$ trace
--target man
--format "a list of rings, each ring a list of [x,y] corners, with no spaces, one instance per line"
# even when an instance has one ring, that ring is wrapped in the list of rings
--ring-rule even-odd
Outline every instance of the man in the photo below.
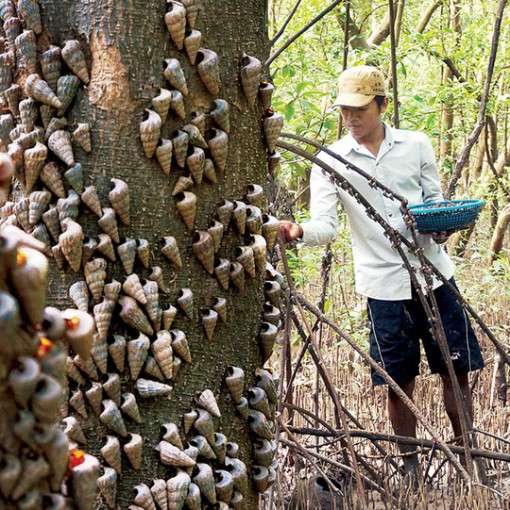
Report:
[[[425,313],[400,256],[384,233],[383,228],[366,214],[365,208],[343,189],[336,187],[318,166],[314,165],[311,175],[311,221],[300,224],[282,221],[279,232],[286,243],[298,239],[311,246],[326,244],[335,236],[337,228],[337,204],[339,199],[346,212],[350,227],[357,292],[367,297],[367,308],[370,325],[370,354],[401,387],[408,397],[412,398],[420,359],[420,338],[424,345],[431,371],[441,374],[445,407],[456,437],[461,435],[461,424],[450,379],[437,342],[432,336]],[[349,134],[328,148],[365,171],[394,192],[405,197],[410,205],[443,200],[434,151],[428,138],[423,133],[393,129],[381,119],[388,105],[383,74],[372,66],[357,66],[343,71],[338,80],[338,92],[335,105],[341,107],[341,114]],[[472,419],[472,404],[467,372],[483,368],[479,345],[465,312],[442,282],[434,277],[433,286],[452,358],[468,414]],[[391,227],[410,240],[411,234],[405,225],[398,201],[385,196],[380,189],[370,186],[366,179],[333,158],[323,153],[318,157],[346,178],[368,201]],[[424,254],[445,277],[453,282],[454,264],[439,244],[445,240],[444,232],[418,236]],[[390,420],[396,435],[416,437],[416,418],[389,387],[388,406]],[[412,453],[413,447],[400,446],[404,455],[404,469],[407,474],[416,475],[419,469],[418,455]],[[420,263],[416,256],[405,249],[412,266],[419,269]],[[373,385],[384,384],[384,380],[372,370]],[[418,269],[416,276],[424,291],[424,277]]]

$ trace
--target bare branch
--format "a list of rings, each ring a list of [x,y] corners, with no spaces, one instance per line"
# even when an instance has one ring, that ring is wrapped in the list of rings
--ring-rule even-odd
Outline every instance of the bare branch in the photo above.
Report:
[[[476,142],[485,124],[486,109],[490,91],[495,62],[497,54],[504,9],[506,5],[506,0],[500,0],[496,17],[492,40],[485,86],[482,94],[480,107],[476,124],[466,142],[456,163],[446,194],[446,198],[450,198],[453,196],[456,186],[470,155],[471,149]]]
[[[427,8],[424,12],[421,18],[416,25],[415,30],[418,33],[423,33],[431,18],[433,14],[438,7],[443,4],[443,0],[434,0]]]
[[[279,30],[276,34],[270,41],[270,47],[272,47],[275,43],[281,36],[297,11],[299,6],[302,1],[303,0],[297,0],[297,1],[293,8]]]
[[[278,58],[288,47],[304,33],[340,4],[346,0],[335,0],[318,15],[314,18],[308,23],[299,31],[291,37],[265,62],[265,66],[268,68],[274,60]]]

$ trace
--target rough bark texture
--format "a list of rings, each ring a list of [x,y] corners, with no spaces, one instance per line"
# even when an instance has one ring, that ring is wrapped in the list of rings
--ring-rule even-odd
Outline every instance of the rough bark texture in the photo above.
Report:
[[[85,52],[91,76],[89,87],[81,89],[67,117],[71,125],[81,122],[90,122],[93,151],[88,155],[76,148],[76,159],[83,165],[86,185],[95,184],[103,206],[107,206],[111,177],[128,182],[131,200],[131,224],[127,227],[119,225],[121,238],[147,239],[151,249],[151,266],[161,266],[169,293],[160,293],[160,308],[175,304],[180,289],[189,287],[193,291],[195,312],[192,321],[180,312],[172,326],[186,332],[193,360],[192,364],[184,363],[173,384],[171,398],[140,399],[127,372],[121,374],[123,392],[134,392],[144,421],[140,426],[127,419],[128,431],[141,434],[144,440],[143,463],[139,471],[131,470],[123,453],[123,470],[117,485],[117,506],[124,509],[133,503],[133,487],[142,482],[150,486],[154,478],[169,478],[176,471],[162,465],[154,448],[161,439],[161,424],[171,422],[182,425],[182,415],[192,407],[192,395],[209,387],[217,397],[222,414],[221,420],[215,420],[215,429],[241,445],[240,457],[251,471],[251,442],[247,423],[239,416],[224,384],[225,368],[230,365],[241,367],[246,371],[247,388],[253,385],[255,367],[261,363],[257,338],[263,301],[264,271],[246,282],[246,292],[242,294],[232,288],[224,292],[215,278],[207,274],[192,251],[193,234],[180,219],[172,191],[183,171],[172,165],[170,176],[165,176],[155,157],[149,160],[145,157],[140,139],[139,125],[160,87],[171,88],[163,76],[164,58],[176,58],[182,63],[190,94],[185,100],[187,117],[184,123],[171,113],[163,126],[161,137],[172,138],[172,133],[189,121],[191,112],[210,112],[214,97],[206,92],[197,72],[184,51],[177,51],[163,22],[167,6],[164,0],[133,0],[122,2],[111,0],[60,0],[45,2],[42,7],[44,24],[48,40],[60,46],[69,38],[79,39]],[[243,200],[249,183],[265,184],[266,152],[262,128],[262,108],[258,100],[252,109],[248,106],[239,81],[240,62],[243,52],[265,61],[267,54],[265,2],[258,0],[204,0],[195,28],[202,32],[202,47],[214,50],[218,55],[221,72],[221,97],[229,102],[231,126],[227,166],[215,184],[204,181],[190,190],[198,196],[195,229],[207,230],[220,199]],[[211,342],[205,337],[199,311],[215,296],[227,298],[229,323],[218,326]],[[68,269],[64,272],[54,270],[49,300],[56,305],[69,304],[68,287],[83,276]],[[88,440],[87,450],[99,457],[106,435],[111,433],[88,408],[89,419],[82,424]],[[162,236],[177,238],[183,262],[182,269],[174,271],[160,252]],[[249,242],[231,226],[225,233],[219,256],[234,260],[234,248]],[[96,238],[102,231],[97,225],[97,217],[84,207],[79,221],[86,235]],[[116,308],[109,333],[124,334],[128,340],[138,335],[119,320]],[[108,264],[107,282],[114,278],[123,283],[126,275],[118,261]],[[251,488],[242,505],[247,509],[257,507],[257,496]],[[135,271],[143,280],[151,272],[136,262]],[[113,371],[110,359],[108,370]]]

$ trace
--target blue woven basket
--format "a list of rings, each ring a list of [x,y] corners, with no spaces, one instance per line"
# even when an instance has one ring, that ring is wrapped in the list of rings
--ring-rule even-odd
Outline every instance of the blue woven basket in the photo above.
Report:
[[[412,206],[409,207],[409,211],[414,215],[418,231],[442,232],[440,231],[458,230],[466,228],[476,219],[484,203],[482,200],[470,199],[460,200],[433,202]]]

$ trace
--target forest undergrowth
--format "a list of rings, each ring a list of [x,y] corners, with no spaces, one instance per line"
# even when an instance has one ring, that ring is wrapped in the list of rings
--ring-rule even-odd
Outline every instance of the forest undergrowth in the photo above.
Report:
[[[350,509],[489,509],[510,508],[510,407],[502,398],[504,388],[498,388],[495,382],[496,351],[488,337],[475,324],[475,329],[482,346],[486,368],[471,375],[474,407],[474,439],[478,450],[494,453],[493,458],[478,457],[483,463],[486,479],[475,478],[469,489],[423,427],[418,423],[417,437],[430,442],[419,448],[424,479],[416,491],[406,490],[406,484],[398,470],[402,460],[395,442],[374,439],[384,434],[393,434],[386,409],[386,389],[372,388],[369,367],[351,347],[327,326],[317,324],[315,317],[308,313],[305,321],[297,321],[281,339],[278,359],[273,359],[273,366],[282,376],[282,403],[279,432],[280,472],[272,493],[264,497],[263,508],[296,510],[341,508]],[[333,246],[329,281],[325,287],[321,271],[325,249],[297,246],[287,251],[287,258],[296,292],[316,306],[324,298],[324,314],[363,349],[367,349],[368,332],[364,300],[355,294],[347,227],[344,223]],[[481,217],[462,257],[457,259],[456,279],[463,296],[499,340],[508,348],[510,332],[508,246],[492,269],[488,264],[485,219]],[[439,376],[431,374],[423,357],[415,392],[415,402],[423,416],[449,445],[454,444],[451,427],[442,403],[442,388]],[[324,368],[344,410],[353,448],[358,458],[359,474],[363,479],[364,492],[356,483],[344,429],[338,421],[334,401],[312,356],[302,348],[307,329],[306,321],[313,328],[315,340],[320,347]],[[327,475],[342,493],[335,499],[328,487],[324,490],[323,475]],[[294,303],[290,309],[299,317],[299,308]]]

